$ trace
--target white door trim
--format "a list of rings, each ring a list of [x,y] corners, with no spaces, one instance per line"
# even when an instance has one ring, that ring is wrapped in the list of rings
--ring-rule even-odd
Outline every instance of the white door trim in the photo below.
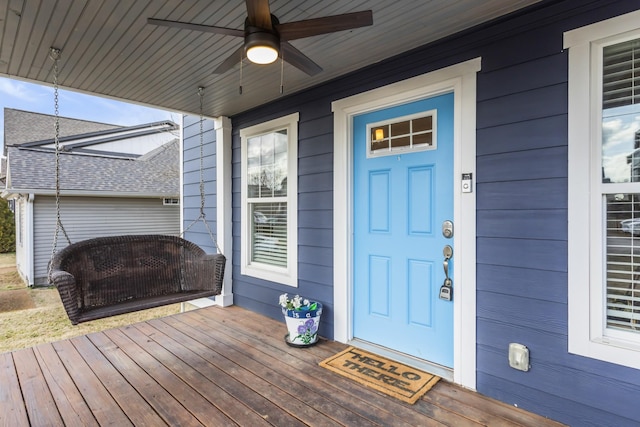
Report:
[[[346,343],[353,339],[353,315],[352,311],[353,285],[353,223],[353,184],[352,119],[357,115],[453,91],[454,95],[454,247],[456,251],[453,258],[454,296],[454,364],[453,381],[471,389],[476,387],[476,215],[475,178],[476,152],[476,74],[481,68],[481,59],[478,58],[333,102],[332,108],[334,118],[334,340]],[[461,173],[472,173],[474,177],[471,193],[461,193]]]

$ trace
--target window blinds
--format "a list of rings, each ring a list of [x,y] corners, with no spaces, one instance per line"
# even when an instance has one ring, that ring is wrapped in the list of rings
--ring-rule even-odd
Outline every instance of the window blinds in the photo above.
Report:
[[[640,103],[640,39],[630,41],[608,46],[603,49],[603,109],[611,108]]]
[[[280,202],[278,203],[255,203],[251,204],[251,209],[253,222],[252,237],[252,250],[251,261],[276,266],[287,267],[287,202]]]

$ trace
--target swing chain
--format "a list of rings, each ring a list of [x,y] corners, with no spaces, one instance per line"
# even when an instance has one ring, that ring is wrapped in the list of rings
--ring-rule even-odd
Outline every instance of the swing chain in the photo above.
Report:
[[[72,243],[61,221],[60,198],[60,151],[59,138],[60,134],[59,121],[59,88],[58,83],[59,71],[59,67],[58,63],[61,55],[61,50],[56,48],[50,47],[50,58],[54,61],[53,72],[54,102],[54,135],[55,157],[55,195],[56,217],[56,223],[52,247],[51,258],[53,260],[57,248],[59,231],[62,230],[68,244]],[[51,261],[49,264],[49,275],[48,273],[49,282],[51,282]]]
[[[204,219],[205,215],[204,209],[205,205],[204,173],[204,145],[203,124],[204,120],[203,113],[203,107],[204,87],[198,87],[199,102],[200,114],[199,127],[200,147],[200,155],[199,159],[200,165],[200,183],[199,187],[200,193],[200,214]]]
[[[222,253],[222,252],[217,242],[209,225],[206,220],[205,207],[205,199],[204,168],[204,128],[203,130],[204,118],[203,109],[204,87],[198,87],[200,114],[199,121],[200,143],[200,175],[199,173],[200,181],[199,185],[200,195],[200,215],[182,232],[182,236],[197,222],[201,219],[212,241],[215,245],[218,253]]]

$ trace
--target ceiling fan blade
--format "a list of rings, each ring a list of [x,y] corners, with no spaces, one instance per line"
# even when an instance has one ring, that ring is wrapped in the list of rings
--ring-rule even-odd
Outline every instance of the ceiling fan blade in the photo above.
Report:
[[[276,24],[275,27],[279,34],[282,40],[293,40],[323,34],[335,32],[372,25],[373,21],[372,10],[356,12],[298,21],[279,24]]]
[[[246,0],[247,16],[249,25],[270,30],[274,27],[272,25],[271,14],[269,4],[269,0]]]
[[[285,41],[281,41],[281,54],[284,60],[307,74],[312,76],[322,71],[322,68],[317,64],[292,45]]]
[[[242,45],[224,60],[213,72],[213,74],[222,74],[234,67],[238,63],[243,59],[244,53],[244,45]]]
[[[165,26],[175,28],[192,30],[197,31],[241,37],[244,37],[244,30],[239,30],[230,28],[211,26],[175,21],[163,20],[151,18],[147,18],[147,23],[152,25]]]

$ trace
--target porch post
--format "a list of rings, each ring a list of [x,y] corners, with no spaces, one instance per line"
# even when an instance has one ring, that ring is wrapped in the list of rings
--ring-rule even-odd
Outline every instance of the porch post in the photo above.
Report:
[[[233,304],[232,281],[232,187],[232,159],[231,120],[227,117],[219,117],[214,120],[214,127],[216,131],[216,196],[217,228],[216,232],[218,245],[226,258],[226,264],[222,290],[221,294],[215,297],[215,304],[225,307]]]

